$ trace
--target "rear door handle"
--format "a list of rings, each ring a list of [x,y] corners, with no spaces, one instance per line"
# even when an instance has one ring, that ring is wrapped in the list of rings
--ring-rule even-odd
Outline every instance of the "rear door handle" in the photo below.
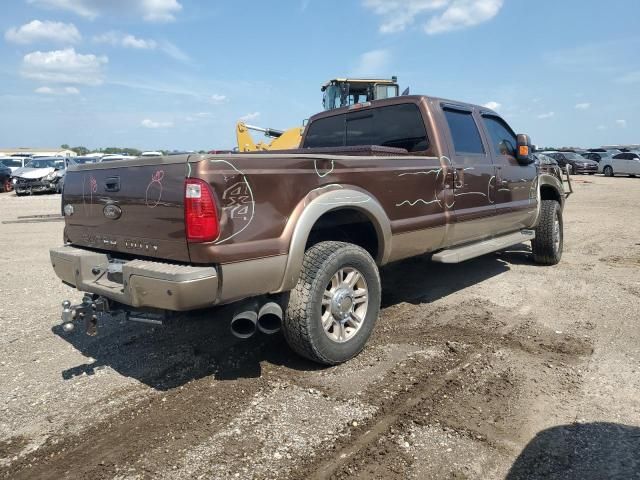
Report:
[[[104,187],[105,191],[110,192],[118,192],[120,189],[120,177],[110,177],[105,179],[104,183]]]

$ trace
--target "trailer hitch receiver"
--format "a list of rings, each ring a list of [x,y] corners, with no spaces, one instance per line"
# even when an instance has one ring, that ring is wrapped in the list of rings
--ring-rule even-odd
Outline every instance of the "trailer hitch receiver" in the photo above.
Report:
[[[109,313],[109,305],[108,300],[103,297],[96,297],[86,293],[81,303],[77,305],[72,305],[70,301],[66,300],[62,302],[62,312],[61,317],[62,323],[62,327],[65,332],[71,332],[75,330],[75,323],[78,321],[84,321],[87,334],[93,336],[97,335],[97,327],[98,319],[104,315]]]

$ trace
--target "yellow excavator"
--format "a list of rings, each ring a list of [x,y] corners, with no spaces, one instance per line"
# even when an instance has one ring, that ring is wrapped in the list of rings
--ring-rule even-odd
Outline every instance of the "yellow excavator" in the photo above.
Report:
[[[250,125],[239,121],[236,125],[236,133],[238,152],[245,152],[290,149],[298,148],[301,140],[304,127],[295,127],[284,131],[271,128],[266,128]],[[272,142],[266,143],[261,141],[256,144],[251,136],[250,131],[262,132],[267,137],[273,138]]]
[[[399,96],[399,87],[396,76],[389,79],[372,79],[338,78],[332,79],[322,85],[324,111],[360,103]],[[271,150],[294,149],[299,147],[304,130],[304,126],[291,128],[286,131],[249,125],[243,122],[237,122],[236,127],[237,148],[239,152],[267,151]],[[269,143],[261,142],[255,143],[249,131],[260,132],[273,139]],[[408,88],[403,92],[404,96],[409,93]]]

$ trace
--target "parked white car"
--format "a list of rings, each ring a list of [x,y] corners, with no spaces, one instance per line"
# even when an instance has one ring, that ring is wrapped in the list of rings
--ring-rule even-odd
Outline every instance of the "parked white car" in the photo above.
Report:
[[[599,163],[599,172],[604,174],[606,176],[611,177],[618,174],[631,176],[640,175],[640,154],[633,152],[623,152],[613,156],[612,158],[603,158]]]
[[[0,157],[0,162],[11,170],[12,174],[17,170],[22,168],[32,159],[29,157],[5,156]]]

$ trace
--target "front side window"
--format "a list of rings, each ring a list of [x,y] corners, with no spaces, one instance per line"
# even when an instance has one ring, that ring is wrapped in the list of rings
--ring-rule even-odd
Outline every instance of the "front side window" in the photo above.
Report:
[[[492,116],[484,116],[483,120],[496,153],[496,154],[514,157],[516,153],[515,149],[517,144],[517,137],[505,123],[502,119]]]
[[[314,121],[309,125],[304,144],[304,148],[340,147],[344,146],[345,122],[345,114],[333,116],[319,119]]]
[[[625,158],[625,154],[619,154],[612,157],[615,159],[623,159]]]
[[[476,124],[471,112],[457,110],[453,109],[445,108],[444,112],[449,126],[456,154],[483,154],[485,153],[481,138]]]
[[[351,113],[347,115],[346,130],[346,146],[373,145],[405,149],[409,152],[426,151],[429,146],[423,118],[416,104],[400,104]]]

